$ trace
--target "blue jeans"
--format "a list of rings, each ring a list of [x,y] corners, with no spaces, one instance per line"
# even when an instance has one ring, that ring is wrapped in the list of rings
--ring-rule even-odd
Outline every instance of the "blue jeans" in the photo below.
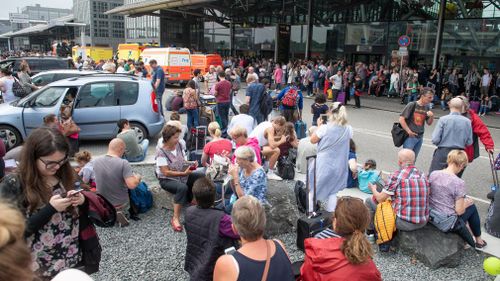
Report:
[[[138,156],[134,158],[124,158],[129,162],[139,162],[143,161],[146,157],[148,149],[149,144],[149,140],[148,139],[144,139],[141,143],[138,144],[142,147],[143,154]]]
[[[415,154],[415,162],[417,158],[420,150],[423,143],[423,136],[419,136],[421,137],[408,137],[403,144],[403,148],[413,150]]]
[[[190,130],[193,127],[197,127],[199,124],[199,109],[197,108],[193,109],[188,109],[186,110],[187,114],[187,125]]]
[[[408,98],[408,102],[416,101],[417,99],[417,93],[410,93]]]
[[[157,101],[159,112],[164,118],[164,113],[162,99],[162,94],[160,95],[157,93],[156,99]]]
[[[441,102],[441,108],[442,110],[446,110],[447,108],[447,102],[445,100],[441,100],[440,104]]]
[[[229,111],[231,103],[227,102],[228,103],[219,103],[217,104],[217,108],[218,116],[220,117],[222,125],[222,127],[221,129],[223,133],[225,133],[227,129],[228,123]]]

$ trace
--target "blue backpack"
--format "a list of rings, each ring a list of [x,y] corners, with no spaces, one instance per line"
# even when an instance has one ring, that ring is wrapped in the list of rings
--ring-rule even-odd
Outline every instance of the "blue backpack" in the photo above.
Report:
[[[139,213],[144,213],[148,211],[152,207],[153,203],[153,199],[152,194],[149,190],[147,185],[144,181],[140,181],[142,182],[134,189],[130,190],[130,195],[132,203],[137,207]]]

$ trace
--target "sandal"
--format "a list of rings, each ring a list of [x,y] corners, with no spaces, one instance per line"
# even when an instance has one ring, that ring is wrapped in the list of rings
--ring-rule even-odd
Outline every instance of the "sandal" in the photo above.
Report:
[[[487,242],[483,240],[483,244],[480,244],[476,242],[475,244],[475,248],[478,249],[482,249],[487,246]]]
[[[174,223],[174,218],[172,218],[170,222],[173,230],[175,232],[182,232],[183,230],[183,229],[182,225],[180,225],[176,226]]]

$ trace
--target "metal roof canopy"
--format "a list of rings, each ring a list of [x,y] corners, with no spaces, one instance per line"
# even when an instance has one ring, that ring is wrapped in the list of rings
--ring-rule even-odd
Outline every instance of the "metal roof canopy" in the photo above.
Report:
[[[13,32],[11,31],[0,35],[0,38],[9,38],[28,35],[36,33],[41,33],[55,27],[68,26],[87,26],[84,23],[70,22],[74,20],[74,15],[70,14],[71,15],[64,16],[53,20],[48,23],[43,24],[39,24],[32,26]]]
[[[104,14],[110,15],[111,14],[117,14],[131,16],[137,15],[138,16],[151,13],[155,11],[165,9],[169,9],[194,5],[203,4],[216,1],[217,0],[154,0],[152,1],[146,1],[135,3],[128,4],[120,6],[105,12]]]

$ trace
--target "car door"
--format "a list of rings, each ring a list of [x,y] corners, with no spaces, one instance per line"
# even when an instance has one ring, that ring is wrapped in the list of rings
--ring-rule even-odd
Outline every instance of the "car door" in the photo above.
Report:
[[[77,97],[73,112],[73,119],[81,129],[80,134],[80,139],[107,139],[116,136],[118,131],[117,122],[120,118],[120,108],[117,103],[117,99],[115,91],[115,82],[105,81],[101,82],[95,82],[87,84],[81,87]]]
[[[58,115],[58,111],[63,97],[67,91],[69,87],[49,87],[39,90],[39,93],[35,93],[31,99],[26,103],[22,112],[23,125],[26,135],[29,135],[31,131],[35,129],[40,127],[43,123],[43,117],[49,114],[54,114]]]

